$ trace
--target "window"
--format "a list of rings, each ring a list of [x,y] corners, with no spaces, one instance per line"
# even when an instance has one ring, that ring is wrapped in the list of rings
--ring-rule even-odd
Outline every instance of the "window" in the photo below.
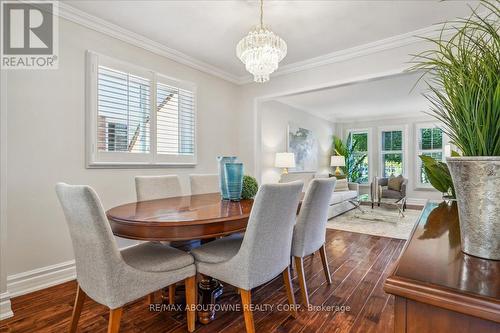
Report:
[[[429,185],[429,181],[426,176],[421,160],[418,156],[423,155],[430,156],[437,160],[443,160],[444,139],[443,134],[441,129],[432,124],[425,124],[421,125],[417,125],[417,146],[418,174],[417,172],[419,185],[427,186]]]
[[[354,146],[353,153],[353,160],[354,166],[351,172],[350,176],[352,181],[362,184],[367,184],[369,181],[369,166],[368,161],[369,157],[368,146],[368,138],[369,136],[367,131],[351,131],[350,133],[353,146]]]
[[[88,166],[139,165],[191,165],[196,163],[196,95],[194,85],[169,78],[160,74],[125,63],[104,56],[89,52],[88,57],[89,68],[88,85]]]
[[[396,176],[404,173],[404,157],[403,153],[404,149],[403,140],[403,130],[391,130],[387,131],[381,131],[381,146],[382,168],[382,177],[389,177],[392,175]]]

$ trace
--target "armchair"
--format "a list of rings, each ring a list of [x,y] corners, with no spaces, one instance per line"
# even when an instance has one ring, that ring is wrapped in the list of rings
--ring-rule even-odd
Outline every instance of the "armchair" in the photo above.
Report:
[[[379,207],[382,198],[387,198],[394,199],[398,201],[403,200],[403,212],[406,208],[406,191],[408,182],[408,178],[403,178],[399,192],[388,188],[388,184],[389,178],[385,177],[374,177],[374,179],[370,185],[371,203],[373,209],[375,202]]]

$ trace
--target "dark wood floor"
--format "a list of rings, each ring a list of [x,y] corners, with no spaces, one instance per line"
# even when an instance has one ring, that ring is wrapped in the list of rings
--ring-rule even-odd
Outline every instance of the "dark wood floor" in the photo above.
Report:
[[[307,258],[304,262],[311,304],[328,306],[343,305],[351,307],[349,312],[315,311],[300,311],[298,318],[294,319],[285,312],[281,312],[276,309],[268,311],[257,311],[254,315],[257,332],[357,332],[370,333],[374,332],[387,333],[393,331],[393,298],[383,292],[383,282],[388,274],[391,266],[395,263],[404,244],[403,240],[393,239],[334,230],[327,230],[327,250],[333,283],[329,286],[325,282],[319,255]],[[75,295],[76,283],[73,281],[12,299],[12,306],[15,316],[0,323],[0,332],[66,332]],[[121,332],[186,332],[185,316],[183,312],[150,312],[146,297],[125,307],[122,319]],[[79,323],[80,332],[106,332],[108,317],[107,308],[87,299]],[[216,320],[208,325],[197,324],[197,332],[244,332],[243,318],[241,312],[219,311]],[[281,277],[253,291],[253,303],[258,304],[287,304]],[[239,302],[239,297],[231,286],[227,286],[226,291],[221,300],[221,304],[235,304]],[[297,280],[293,279],[297,302],[300,298]]]

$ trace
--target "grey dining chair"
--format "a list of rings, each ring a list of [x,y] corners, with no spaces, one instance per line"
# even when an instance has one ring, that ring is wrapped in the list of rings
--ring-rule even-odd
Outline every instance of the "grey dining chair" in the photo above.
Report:
[[[195,259],[197,270],[200,273],[220,280],[239,288],[242,303],[246,329],[248,333],[255,332],[253,316],[251,309],[251,289],[263,284],[282,274],[292,315],[296,317],[295,301],[292,288],[289,268],[292,234],[303,183],[299,181],[282,184],[270,184],[262,185],[256,196],[244,236],[236,235],[219,239],[201,246],[191,252]]]
[[[219,174],[191,174],[190,177],[191,194],[193,195],[211,193],[216,193],[220,192],[219,179]]]
[[[75,257],[78,288],[70,326],[70,332],[75,332],[86,296],[110,309],[108,333],[118,332],[122,313],[122,307],[127,303],[150,294],[155,291],[179,281],[185,280],[186,288],[186,296],[187,304],[194,305],[196,298],[196,270],[193,257],[187,253],[173,248],[156,243],[148,242],[120,251],[117,246],[103,208],[97,194],[90,186],[72,185],[57,183],[56,192],[64,212],[72,241]],[[188,306],[187,319],[187,325],[190,332],[195,330],[195,312]]]
[[[331,279],[326,254],[325,245],[326,225],[328,217],[329,202],[335,186],[336,178],[318,178],[312,180],[304,197],[293,233],[292,250],[291,252],[294,259],[295,264],[302,296],[302,302],[304,306],[309,307],[309,300],[303,265],[303,258],[314,253],[319,250],[327,283],[331,285]]]
[[[161,199],[179,196],[182,196],[182,191],[179,177],[176,175],[160,175],[158,176],[136,176],[135,180],[137,201],[143,201]],[[171,305],[175,303],[176,286],[173,284],[168,287],[168,300]],[[167,241],[162,241],[161,244],[166,245],[171,243]]]
[[[136,191],[137,197],[137,201],[153,200],[173,197],[182,195],[182,192],[179,177],[176,175],[162,175],[158,176],[136,176],[135,179]]]

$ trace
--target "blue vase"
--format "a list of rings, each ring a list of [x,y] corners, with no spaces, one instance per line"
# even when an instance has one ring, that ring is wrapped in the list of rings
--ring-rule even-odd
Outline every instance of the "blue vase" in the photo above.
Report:
[[[226,180],[225,169],[224,165],[227,163],[232,163],[236,162],[237,158],[236,156],[219,156],[218,158],[217,156],[218,164],[220,190],[222,198],[226,200],[229,200],[229,194],[227,190]]]
[[[243,167],[243,163],[227,163],[223,166],[225,166],[225,171],[227,191],[229,196],[229,200],[234,201],[240,201],[241,199],[243,179],[244,170]]]

